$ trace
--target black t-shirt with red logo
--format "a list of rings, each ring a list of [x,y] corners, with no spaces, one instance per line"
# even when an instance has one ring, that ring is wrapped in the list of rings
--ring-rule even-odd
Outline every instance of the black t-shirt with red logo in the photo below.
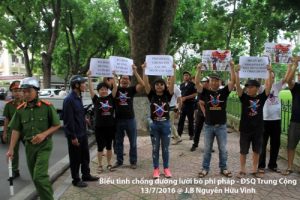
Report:
[[[230,93],[230,92],[227,85],[225,87],[216,91],[214,91],[203,88],[200,99],[205,102],[205,123],[209,125],[224,124],[225,124],[227,119],[226,114],[226,105],[227,99]]]
[[[111,94],[105,97],[98,97],[96,94],[92,99],[94,106],[95,119],[95,123],[97,127],[103,127],[114,126],[114,101],[112,96]]]
[[[248,132],[259,131],[263,131],[263,109],[266,99],[267,101],[268,95],[267,97],[264,90],[263,92],[258,95],[254,97],[252,97],[243,92],[242,96],[240,98],[241,106],[242,110],[241,115],[240,126],[239,128],[240,132]]]
[[[151,119],[155,121],[162,121],[169,120],[169,103],[171,100],[172,96],[167,89],[166,89],[162,95],[157,95],[155,91],[153,90],[152,89],[148,95],[148,98],[150,102],[150,105]]]
[[[134,96],[137,92],[136,90],[136,86],[133,86],[125,88],[119,87],[118,87],[115,99],[116,113],[116,119],[132,119],[135,117],[134,113],[133,104],[133,100]]]

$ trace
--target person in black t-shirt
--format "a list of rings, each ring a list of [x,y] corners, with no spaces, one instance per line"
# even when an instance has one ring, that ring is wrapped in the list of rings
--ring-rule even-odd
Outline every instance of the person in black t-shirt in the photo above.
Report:
[[[209,85],[209,89],[205,89],[200,82],[201,70],[204,64],[199,64],[197,68],[197,72],[195,81],[197,90],[201,95],[201,99],[205,104],[205,113],[204,136],[204,154],[203,158],[202,169],[199,174],[200,179],[204,177],[208,174],[210,167],[211,155],[214,139],[216,137],[218,145],[219,153],[219,163],[220,173],[226,177],[230,177],[232,176],[231,172],[227,168],[227,137],[226,114],[226,105],[227,99],[231,91],[233,90],[235,82],[234,65],[231,61],[231,79],[229,83],[224,88],[220,89],[221,83],[221,79],[218,74],[215,73],[210,75]]]
[[[143,91],[144,83],[142,79],[139,75],[137,71],[137,67],[134,65],[132,65],[133,72],[138,82],[139,83],[133,86],[130,86],[131,81],[131,77],[124,75],[120,76],[120,84],[117,90],[115,99],[116,129],[116,144],[117,162],[113,165],[114,169],[123,165],[124,138],[126,133],[128,137],[130,145],[129,155],[130,167],[132,169],[136,169],[137,165],[137,143],[136,145],[137,137],[136,122],[134,113],[133,104],[133,99],[135,94]]]
[[[105,146],[107,153],[106,152],[107,159],[107,168],[109,171],[113,171],[111,163],[112,153],[112,142],[115,136],[115,131],[114,125],[115,127],[114,110],[114,100],[113,98],[116,94],[117,88],[116,81],[114,81],[113,86],[112,93],[108,94],[109,87],[106,83],[102,82],[98,84],[96,89],[99,95],[98,97],[94,92],[94,90],[90,75],[92,74],[89,70],[87,73],[88,76],[89,90],[94,105],[95,121],[95,133],[97,145],[98,153],[97,155],[98,159],[98,173],[103,173],[102,161],[103,151]]]
[[[150,104],[151,118],[153,122],[150,126],[150,134],[153,148],[152,149],[153,166],[154,168],[153,174],[153,178],[159,178],[160,174],[159,165],[159,158],[160,142],[162,145],[162,154],[163,160],[164,174],[166,178],[170,178],[172,176],[169,167],[169,148],[171,131],[171,127],[169,119],[169,103],[172,97],[174,89],[174,80],[176,79],[171,75],[170,86],[168,89],[164,79],[159,79],[154,81],[154,85],[152,89],[149,83],[148,77],[145,72],[146,63],[142,65],[143,71],[143,77],[145,85],[145,90],[149,100]],[[174,63],[174,75],[176,66]]]
[[[197,92],[195,86],[195,84],[189,79],[191,79],[191,75],[189,72],[185,71],[184,73],[183,71],[183,80],[184,82],[180,85],[182,105],[180,112],[180,116],[178,124],[178,133],[180,137],[181,137],[184,127],[185,118],[187,117],[188,119],[188,133],[190,137],[190,140],[192,140],[194,135],[193,130],[194,132],[194,117],[195,99]]]
[[[242,108],[239,132],[240,130],[240,162],[241,168],[238,177],[243,178],[246,174],[246,167],[245,169],[246,161],[246,156],[249,152],[250,145],[252,142],[253,158],[252,174],[259,178],[263,177],[263,173],[258,171],[258,166],[259,156],[261,152],[262,148],[263,132],[264,127],[263,124],[263,108],[264,104],[267,99],[271,89],[272,84],[271,73],[271,66],[268,65],[269,77],[266,81],[265,88],[264,92],[259,94],[260,83],[256,80],[250,80],[245,84],[246,92],[245,94],[240,86],[239,71],[239,66],[236,74],[236,85],[237,93],[240,99]]]
[[[287,147],[288,151],[287,150],[288,158],[288,165],[287,169],[283,172],[283,175],[288,175],[292,173],[293,172],[292,167],[295,154],[295,150],[300,140],[300,102],[300,84],[299,82],[297,83],[294,81],[295,73],[299,66],[298,65],[300,61],[300,57],[299,56],[297,57],[292,59],[292,68],[290,69],[290,73],[287,78],[288,85],[292,95],[292,113],[290,121],[290,123],[288,131],[288,139],[287,143],[288,143]]]

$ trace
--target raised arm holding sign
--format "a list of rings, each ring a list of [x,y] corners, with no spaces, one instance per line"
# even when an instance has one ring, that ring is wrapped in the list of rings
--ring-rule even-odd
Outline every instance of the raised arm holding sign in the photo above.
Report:
[[[146,58],[147,67],[145,70],[145,74],[147,75],[164,76],[162,75],[169,76],[173,76],[174,72],[173,65],[173,57],[168,55],[147,55]]]
[[[291,62],[292,52],[292,46],[289,44],[271,43],[265,43],[265,54],[269,56],[271,60],[272,63],[289,63]]]
[[[266,79],[268,75],[267,70],[267,65],[269,64],[268,57],[253,57],[241,56],[239,60],[240,70],[239,77],[242,78],[261,78]]]
[[[111,67],[110,68],[110,63],[108,59],[92,58],[91,57],[90,66],[91,76],[96,77],[102,76],[103,77],[113,77]]]
[[[231,53],[229,50],[204,50],[202,53],[202,61],[204,69],[202,70],[207,70],[226,71],[230,71],[230,67]]]
[[[132,76],[133,74],[132,68],[133,62],[133,60],[128,58],[115,56],[110,56],[109,61],[110,61],[111,69],[112,70],[118,75],[125,75]]]

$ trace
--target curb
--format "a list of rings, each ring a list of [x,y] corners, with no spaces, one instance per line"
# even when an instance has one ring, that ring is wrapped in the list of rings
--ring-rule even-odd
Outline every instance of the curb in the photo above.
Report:
[[[48,172],[50,180],[51,183],[55,182],[69,167],[69,155],[67,155],[63,158],[50,168],[49,168]],[[33,183],[32,183],[25,187],[17,193],[12,197],[11,196],[10,200],[21,200],[19,199],[27,200],[31,200],[37,198],[38,195],[37,194],[36,189]],[[89,148],[90,148],[94,145],[96,141],[94,135],[90,135],[88,136],[89,144]]]

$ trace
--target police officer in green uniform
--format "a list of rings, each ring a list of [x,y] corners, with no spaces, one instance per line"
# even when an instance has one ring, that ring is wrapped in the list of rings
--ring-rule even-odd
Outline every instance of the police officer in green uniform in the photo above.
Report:
[[[13,81],[10,85],[9,90],[11,91],[13,99],[6,103],[5,107],[4,108],[3,116],[5,117],[3,131],[3,139],[9,144],[10,144],[11,136],[11,129],[7,128],[10,121],[15,113],[18,106],[23,103],[23,93],[21,89],[19,88],[20,84],[20,81]],[[12,177],[13,179],[18,177],[20,176],[19,169],[19,144],[21,140],[21,137],[16,143],[14,150],[14,156],[12,160],[12,173],[13,171]]]
[[[52,142],[51,135],[60,128],[60,123],[58,115],[54,107],[49,102],[38,99],[39,82],[34,78],[30,77],[22,80],[20,84],[20,88],[23,89],[24,97],[25,102],[19,106],[9,125],[12,130],[12,137],[9,149],[7,153],[7,157],[13,157],[14,153],[14,148],[18,139],[22,136],[25,142],[25,149],[28,167],[34,183],[41,200],[46,200],[53,199],[53,191],[48,174],[48,164],[50,155],[52,148]]]

